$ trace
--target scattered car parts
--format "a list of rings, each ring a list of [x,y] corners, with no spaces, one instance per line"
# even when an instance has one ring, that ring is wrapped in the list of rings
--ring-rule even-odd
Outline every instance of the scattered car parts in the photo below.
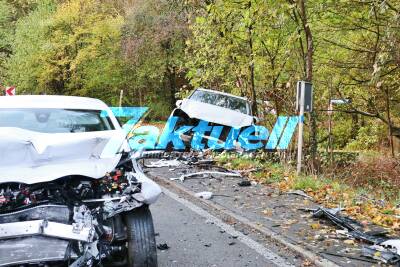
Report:
[[[400,252],[397,248],[390,246],[384,243],[393,241],[394,240],[389,240],[376,245],[375,245],[367,247],[363,247],[362,252],[363,256],[377,260],[386,264],[394,265],[395,264],[400,264]],[[395,241],[400,242],[399,239]]]
[[[181,175],[180,177],[174,178],[170,178],[170,180],[180,180],[182,183],[185,179],[192,178],[198,176],[208,177],[211,176],[216,175],[232,177],[242,177],[241,174],[234,172],[228,172],[210,171],[200,171],[202,172],[198,172]]]

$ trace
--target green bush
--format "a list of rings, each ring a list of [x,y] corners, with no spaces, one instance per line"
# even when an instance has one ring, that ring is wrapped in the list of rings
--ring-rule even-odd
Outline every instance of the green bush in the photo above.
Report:
[[[346,148],[346,149],[351,150],[371,150],[377,147],[381,138],[383,132],[384,134],[385,130],[384,132],[384,127],[382,124],[372,123],[360,128],[358,132],[357,138],[349,143],[348,144]]]

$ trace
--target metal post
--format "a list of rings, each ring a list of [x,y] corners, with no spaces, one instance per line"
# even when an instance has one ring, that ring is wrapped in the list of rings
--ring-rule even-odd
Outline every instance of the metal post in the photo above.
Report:
[[[333,148],[332,131],[332,118],[333,106],[330,99],[330,102],[328,112],[328,123],[329,121],[328,130],[328,151],[330,155],[330,159],[332,162],[333,156],[332,158],[333,152]]]
[[[303,121],[304,117],[304,112],[305,92],[305,83],[301,81],[300,96],[300,100],[299,107],[300,105],[299,119],[299,123],[298,140],[298,144],[297,163],[297,174],[301,174],[302,164],[302,158],[303,138],[303,131],[304,125]]]
[[[120,107],[122,107],[123,91],[122,89],[120,92],[119,106]]]
[[[332,132],[333,128],[332,119],[333,111],[332,92],[332,86],[333,88],[332,82],[333,78],[331,77],[329,92],[329,106],[328,110],[329,122],[328,141],[329,151],[330,165],[332,169],[333,163],[333,137]]]

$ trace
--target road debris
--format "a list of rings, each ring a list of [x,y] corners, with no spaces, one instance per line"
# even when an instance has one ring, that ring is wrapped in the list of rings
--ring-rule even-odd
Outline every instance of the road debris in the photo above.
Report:
[[[345,216],[340,215],[340,208],[334,209],[329,209],[321,207],[314,211],[313,217],[320,218],[326,218],[342,229],[336,231],[337,234],[345,238],[355,238],[353,239],[347,239],[342,242],[348,245],[355,245],[355,239],[372,244],[371,246],[364,246],[362,249],[362,255],[365,257],[371,258],[387,264],[400,264],[400,239],[389,239],[383,236],[387,233],[384,231],[377,231],[363,232],[363,224]]]
[[[317,209],[313,212],[313,217],[318,218],[326,218],[342,229],[348,230],[349,235],[356,239],[361,240],[373,244],[379,244],[387,239],[380,236],[370,234],[362,231],[363,226],[358,222],[350,218],[340,215],[341,208],[333,209],[329,209],[321,207]]]
[[[167,243],[162,243],[157,245],[157,249],[162,250],[168,250],[170,248]]]
[[[182,183],[185,179],[192,178],[198,176],[202,176],[202,178],[206,178],[215,175],[225,176],[234,177],[242,177],[241,174],[234,172],[228,172],[210,171],[202,171],[200,172],[192,173],[181,175],[180,177],[174,178],[170,178],[170,180],[180,180]]]
[[[366,257],[375,259],[384,263],[393,265],[396,264],[400,264],[400,255],[380,245],[375,245],[367,247],[363,247],[362,251],[362,255]]]
[[[215,194],[211,192],[207,191],[203,191],[205,192],[200,192],[195,194],[195,197],[201,198],[207,200],[208,200],[216,196],[219,197],[233,197],[228,195],[222,194]]]
[[[286,194],[291,194],[298,195],[310,200],[313,200],[313,198],[307,195],[304,191],[300,190],[294,190],[292,191],[286,192]]]
[[[250,181],[246,180],[242,180],[244,181],[241,181],[237,183],[239,185],[237,186],[244,187],[248,187],[252,185]]]
[[[375,245],[367,247],[363,247],[362,251],[362,255],[366,257],[372,258],[380,261],[384,263],[393,265],[394,264],[398,264],[399,267],[400,265],[400,239],[390,239]]]
[[[196,197],[201,198],[207,200],[211,199],[213,197],[213,193],[211,192],[206,191],[204,192],[200,192],[195,194]]]
[[[150,162],[150,163],[151,164],[145,165],[145,167],[150,168],[154,168],[171,167],[177,167],[181,165],[181,162],[176,159],[168,160],[164,159],[160,159],[162,160]]]
[[[400,239],[390,239],[386,241],[381,243],[380,245],[386,247],[388,247],[396,251],[394,252],[397,253],[399,256],[400,254]]]

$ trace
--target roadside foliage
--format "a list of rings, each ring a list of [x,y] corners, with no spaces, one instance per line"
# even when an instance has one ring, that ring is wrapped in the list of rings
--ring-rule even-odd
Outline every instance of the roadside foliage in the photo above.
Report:
[[[349,186],[351,193],[363,188],[373,201],[367,201],[362,205],[350,205],[358,198],[353,193],[341,194],[342,199],[332,203],[345,202],[349,213],[359,212],[379,223],[394,228],[398,227],[400,197],[398,181],[394,177],[400,164],[396,157],[400,148],[400,2],[393,0],[356,1],[314,0],[241,0],[233,1],[211,0],[100,0],[0,0],[0,87],[16,86],[18,94],[59,94],[97,97],[112,105],[118,105],[121,90],[123,90],[123,105],[151,107],[150,119],[158,122],[167,118],[174,107],[176,100],[186,96],[194,88],[200,86],[245,96],[252,101],[252,109],[266,127],[271,128],[279,115],[295,115],[295,88],[297,80],[308,80],[314,84],[314,112],[306,117],[306,171],[313,174],[323,171],[329,179],[326,183],[319,184],[323,178],[305,181],[284,181],[282,187],[301,187],[323,204],[337,197],[331,186],[336,183]],[[295,160],[293,154],[296,145],[292,143],[282,161],[290,166]],[[331,99],[347,99],[349,104],[333,106],[334,110],[330,117],[327,111]],[[358,154],[356,159],[343,165],[340,157],[344,151]],[[378,207],[373,203],[377,199],[383,199],[389,204]],[[365,171],[378,168],[381,173]],[[258,179],[268,174],[259,172]],[[328,130],[331,119],[331,135]],[[378,166],[393,166],[379,169]]]

